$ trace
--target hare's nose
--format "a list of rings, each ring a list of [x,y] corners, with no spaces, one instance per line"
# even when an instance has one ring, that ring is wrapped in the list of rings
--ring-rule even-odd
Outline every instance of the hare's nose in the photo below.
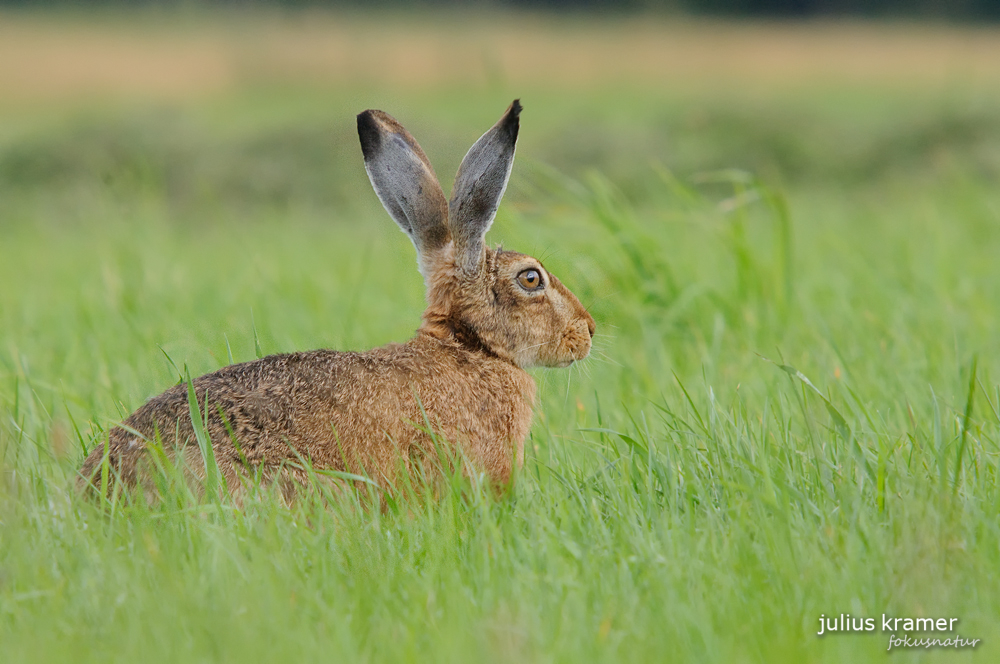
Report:
[[[587,318],[587,322],[588,330],[590,337],[593,338],[596,330],[596,325],[594,319],[588,314]]]

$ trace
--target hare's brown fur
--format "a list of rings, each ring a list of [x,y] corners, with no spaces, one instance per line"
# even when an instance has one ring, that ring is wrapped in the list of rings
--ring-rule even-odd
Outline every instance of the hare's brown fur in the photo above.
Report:
[[[531,424],[536,386],[524,366],[565,366],[588,355],[595,322],[576,298],[534,258],[514,252],[488,249],[483,242],[510,173],[520,107],[516,101],[497,125],[472,147],[459,172],[452,201],[447,204],[425,155],[404,128],[384,112],[368,111],[357,119],[366,165],[377,193],[392,216],[414,242],[427,287],[428,307],[414,339],[360,353],[323,350],[277,355],[224,368],[192,381],[221,474],[230,489],[238,488],[242,478],[258,473],[264,481],[306,478],[298,462],[306,458],[315,468],[365,475],[390,488],[401,468],[431,458],[440,440],[457,446],[463,456],[496,486],[506,486],[523,460],[523,444]],[[179,384],[147,402],[108,435],[107,457],[112,470],[127,485],[146,484],[150,441],[160,440],[167,451],[178,449],[185,464],[199,476],[200,454],[192,421],[187,384]],[[105,445],[98,445],[85,461],[81,472],[85,482],[95,485],[105,458]],[[519,277],[533,272],[542,286],[531,289],[520,286]]]

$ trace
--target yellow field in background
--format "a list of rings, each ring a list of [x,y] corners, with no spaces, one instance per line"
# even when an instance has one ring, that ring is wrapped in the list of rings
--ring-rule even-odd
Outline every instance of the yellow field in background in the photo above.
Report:
[[[133,15],[87,19],[25,14],[0,14],[0,99],[16,105],[99,97],[185,99],[260,83],[289,82],[308,84],[351,83],[380,86],[452,86],[499,80],[509,85],[575,88],[603,84],[638,86],[792,87],[804,84],[850,84],[913,88],[960,84],[986,88],[1000,83],[1000,28],[846,23],[729,23],[651,18],[566,20],[528,15],[494,15],[342,16],[310,13],[286,17],[234,14],[182,16]]]

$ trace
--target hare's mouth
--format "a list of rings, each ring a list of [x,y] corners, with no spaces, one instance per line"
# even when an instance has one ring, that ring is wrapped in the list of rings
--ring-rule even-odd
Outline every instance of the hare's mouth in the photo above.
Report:
[[[560,352],[548,357],[540,357],[535,366],[543,366],[547,368],[564,368],[568,367],[578,360],[583,358],[577,356],[577,353],[570,351],[564,348],[560,348]]]
[[[585,359],[589,354],[591,347],[590,335],[586,331],[581,334],[578,329],[570,329],[565,334],[558,348],[559,352],[557,357],[550,366],[561,368],[567,367],[579,360]]]

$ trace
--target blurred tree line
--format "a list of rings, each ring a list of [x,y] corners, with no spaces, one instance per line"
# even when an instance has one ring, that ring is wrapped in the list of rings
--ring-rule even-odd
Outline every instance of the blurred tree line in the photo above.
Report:
[[[528,8],[600,10],[649,10],[696,14],[773,17],[822,17],[826,16],[887,17],[920,17],[966,19],[985,18],[1000,18],[1000,0],[501,0],[490,4],[516,6]]]
[[[65,6],[79,8],[86,5],[109,7],[148,6],[199,6],[324,7],[362,9],[368,7],[427,7],[455,6],[489,8],[511,7],[551,11],[616,12],[650,11],[689,14],[802,18],[815,17],[910,18],[928,18],[962,20],[1000,19],[1000,0],[470,0],[295,0],[0,0],[0,7],[44,7]]]

